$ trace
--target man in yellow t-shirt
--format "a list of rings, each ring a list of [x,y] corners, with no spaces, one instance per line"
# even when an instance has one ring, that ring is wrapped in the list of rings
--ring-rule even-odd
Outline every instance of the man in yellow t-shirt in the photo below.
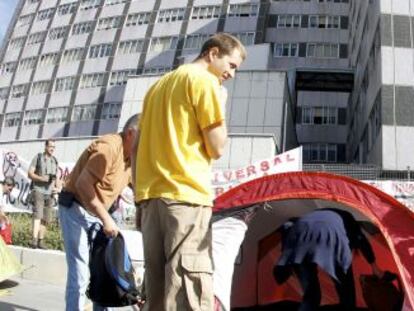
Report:
[[[200,53],[194,62],[184,65],[165,75],[150,88],[145,97],[140,127],[140,136],[135,145],[137,152],[132,162],[135,180],[135,198],[143,217],[138,223],[143,234],[144,256],[146,269],[145,286],[147,301],[144,310],[213,310],[211,232],[210,222],[212,201],[211,184],[211,160],[221,157],[227,138],[227,133],[223,108],[227,95],[222,86],[222,82],[234,77],[236,70],[246,57],[245,49],[238,39],[228,34],[220,33],[211,37],[204,43]]]

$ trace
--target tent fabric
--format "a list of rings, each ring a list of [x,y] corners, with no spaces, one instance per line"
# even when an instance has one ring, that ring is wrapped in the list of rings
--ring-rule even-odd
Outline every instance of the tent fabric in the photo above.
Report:
[[[216,215],[234,209],[239,209],[243,207],[263,202],[293,199],[322,199],[342,203],[359,211],[367,217],[378,227],[385,239],[395,261],[405,289],[406,297],[411,308],[414,310],[414,264],[414,214],[406,207],[392,197],[365,183],[343,176],[319,172],[292,172],[266,176],[240,185],[223,194],[216,199],[213,210]]]
[[[244,221],[238,218],[232,217],[227,217],[213,222],[212,227],[213,254],[214,268],[214,284],[213,282],[215,296],[218,298],[221,303],[224,310],[230,310],[230,303],[232,279],[234,268],[234,262],[239,252],[239,248],[243,241],[248,227]]]

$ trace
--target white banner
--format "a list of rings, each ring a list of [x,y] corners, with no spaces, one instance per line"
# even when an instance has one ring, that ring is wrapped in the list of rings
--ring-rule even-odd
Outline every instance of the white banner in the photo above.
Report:
[[[402,181],[386,180],[382,181],[372,180],[366,180],[365,183],[369,184],[390,195],[406,206],[410,209],[414,211],[414,182],[410,181]]]
[[[215,197],[225,192],[239,184],[264,176],[279,173],[293,171],[302,171],[302,147],[299,147],[267,159],[261,160],[241,168],[230,170],[217,170],[213,171],[213,176],[212,183]]]
[[[16,185],[11,194],[7,196],[6,200],[9,204],[6,205],[5,210],[7,212],[31,212],[32,208],[26,201],[30,188],[31,181],[28,177],[28,171],[31,159],[30,161],[22,158],[13,152],[2,149],[0,149],[0,162],[2,166],[0,172],[0,180],[2,180],[6,177],[13,177],[16,182]],[[62,181],[69,174],[75,163],[63,163],[59,162],[58,174],[57,175],[58,180]]]
[[[260,177],[277,173],[302,170],[302,148],[299,147],[265,160],[261,160],[246,166],[237,169],[229,170],[213,170],[212,183],[215,196],[222,194],[237,185]],[[30,181],[27,174],[30,163],[29,161],[20,157],[13,152],[2,149],[0,149],[0,162],[1,166],[0,175],[0,180],[3,180],[6,175],[14,178],[16,182],[16,187],[6,199],[6,212],[31,212],[32,207],[26,203],[27,194],[29,193]],[[384,181],[366,180],[365,182],[379,189],[392,196],[414,211],[414,181],[394,181],[390,180]],[[130,190],[126,189],[123,193],[124,200],[120,202],[122,218],[129,218],[134,217],[134,206],[132,200],[132,194]],[[58,179],[62,181],[69,174],[75,163],[73,162],[59,162]]]

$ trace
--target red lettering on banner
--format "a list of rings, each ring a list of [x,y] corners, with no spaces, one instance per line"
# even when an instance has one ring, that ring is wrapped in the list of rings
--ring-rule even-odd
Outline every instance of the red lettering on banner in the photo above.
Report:
[[[282,163],[283,162],[279,157],[275,157],[274,160],[274,164],[273,162],[274,166],[275,166]]]
[[[218,181],[218,175],[220,175],[216,172],[215,171],[214,176],[213,183],[218,183],[219,179]]]
[[[291,157],[291,154],[287,154],[286,156],[286,160],[289,162],[295,161],[297,160],[293,157]]]
[[[223,174],[226,180],[229,181],[232,179],[232,171],[226,171],[224,172],[223,173]]]
[[[238,169],[238,171],[237,169],[235,173],[236,175],[236,179],[242,179],[246,177],[244,173],[244,169]]]
[[[249,165],[251,166],[248,166],[246,170],[247,172],[247,177],[251,176],[252,175],[256,175],[256,169],[254,165]]]
[[[267,171],[267,169],[268,171],[270,167],[269,166],[269,162],[267,161],[263,161],[260,163],[260,167],[263,172]]]
[[[224,194],[224,188],[220,187],[217,187],[213,190],[215,190],[215,195],[216,197],[222,194],[223,192]]]

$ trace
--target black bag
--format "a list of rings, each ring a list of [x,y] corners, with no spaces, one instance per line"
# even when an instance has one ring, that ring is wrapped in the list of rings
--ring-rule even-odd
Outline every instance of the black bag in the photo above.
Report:
[[[383,277],[379,278],[375,275],[361,275],[360,280],[363,296],[369,310],[372,311],[400,311],[402,308],[404,299],[404,295],[401,282],[396,274],[386,271]],[[398,287],[393,284],[394,279],[398,282]]]
[[[90,257],[89,261],[90,275],[90,282],[87,291],[87,296],[94,302],[104,307],[119,307],[133,305],[137,303],[139,298],[139,294],[134,277],[134,270],[123,238],[120,233],[114,238],[110,238],[106,237],[101,224],[95,223],[90,229],[88,234],[90,249]]]

